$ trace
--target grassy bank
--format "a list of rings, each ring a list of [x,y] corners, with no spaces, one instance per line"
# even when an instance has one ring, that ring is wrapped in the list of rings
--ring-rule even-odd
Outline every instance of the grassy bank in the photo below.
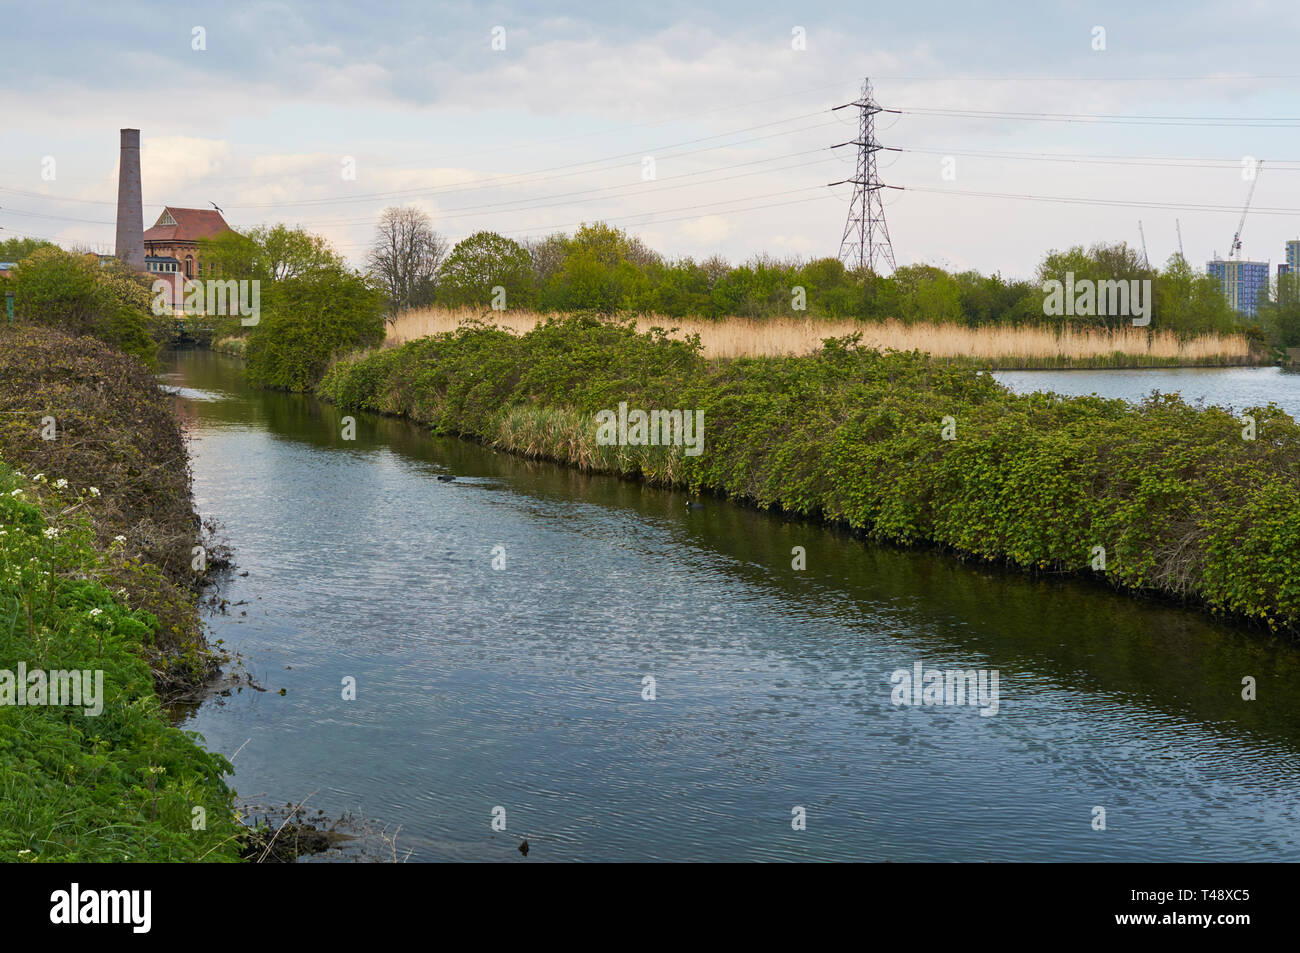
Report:
[[[585,318],[544,324],[523,336],[492,328],[465,328],[335,364],[320,384],[318,394],[345,407],[397,414],[510,451],[735,499],[851,526],[884,541],[937,546],[972,558],[1009,563],[1030,571],[1095,573],[1119,588],[1156,591],[1296,633],[1300,620],[1300,427],[1277,407],[1254,408],[1258,439],[1244,440],[1242,423],[1219,409],[1199,409],[1165,396],[1134,406],[1118,400],[1013,394],[984,374],[914,353],[882,353],[837,340],[804,357],[708,360],[697,345]],[[631,408],[703,411],[704,453],[687,457],[680,447],[599,445],[594,415],[625,400]],[[943,439],[946,422],[956,439]]]
[[[231,769],[225,759],[201,748],[190,734],[171,726],[161,708],[145,654],[156,648],[157,618],[143,608],[133,607],[125,590],[108,588],[122,544],[100,551],[88,514],[98,499],[87,486],[58,485],[65,478],[33,480],[0,463],[0,670],[103,672],[95,713],[81,705],[31,704],[20,707],[8,698],[0,709],[0,861],[213,861],[238,859],[240,830],[222,773]]]
[[[159,695],[201,683],[215,665],[201,632],[191,551],[201,534],[190,496],[188,462],[181,433],[166,398],[141,362],[95,340],[40,328],[0,328],[0,701],[0,859],[8,861],[235,860],[242,836],[222,774],[231,766],[168,723]],[[29,671],[102,672],[101,711],[90,715],[83,704],[16,705],[18,684],[6,698],[3,672],[17,673],[22,665]]]
[[[125,588],[132,602],[157,616],[161,625],[146,654],[160,688],[183,690],[203,681],[216,665],[203,637],[194,599],[204,577],[195,571],[193,548],[204,534],[193,508],[188,458],[178,420],[149,370],[141,362],[100,341],[41,327],[0,328],[0,459],[25,472],[66,479],[77,487],[97,486],[102,496],[87,510],[98,546],[106,550],[117,536],[125,538],[112,569],[112,588]],[[206,561],[210,566],[221,558],[220,547],[208,543]]]
[[[713,320],[651,316],[635,320],[641,332],[656,326],[673,329],[672,337],[683,340],[698,333],[704,357],[775,357],[807,355],[820,349],[823,339],[861,333],[863,345],[883,350],[920,350],[938,358],[981,364],[996,369],[1195,366],[1254,365],[1264,360],[1264,349],[1252,349],[1245,335],[1209,333],[1185,339],[1169,331],[1140,328],[1069,328],[1059,331],[1044,327],[992,325],[978,328],[944,323],[798,319],[777,317],[759,320],[732,317]],[[482,311],[431,308],[404,312],[387,329],[387,342],[401,344],[429,335],[454,331],[464,320],[479,318]],[[520,334],[530,330],[547,317],[539,313],[513,310],[483,318]]]

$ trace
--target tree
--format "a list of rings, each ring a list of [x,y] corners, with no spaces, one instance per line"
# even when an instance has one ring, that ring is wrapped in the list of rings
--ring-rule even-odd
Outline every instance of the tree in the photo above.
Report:
[[[1277,298],[1262,304],[1259,310],[1260,323],[1269,344],[1278,349],[1300,347],[1300,275],[1284,274],[1277,278]]]
[[[496,287],[504,289],[505,303],[514,308],[531,303],[533,270],[532,259],[527,249],[519,243],[493,232],[482,231],[475,233],[457,244],[443,266],[438,296],[440,301],[451,306],[489,307],[493,302]]]
[[[433,228],[429,216],[414,206],[386,208],[382,214],[366,262],[386,293],[394,316],[398,311],[428,304],[432,300],[440,270],[447,253],[448,244]]]
[[[0,242],[0,262],[16,262],[28,257],[37,250],[44,247],[54,247],[52,243],[39,239],[13,237]]]
[[[231,231],[214,238],[200,240],[200,257],[216,265],[216,272],[226,279],[255,280],[268,284],[306,275],[317,270],[342,268],[342,260],[325,239],[301,228],[278,224],[257,226],[242,233]]]
[[[383,295],[363,278],[342,268],[324,268],[303,276],[292,277],[274,284],[265,298],[261,319],[249,335],[245,353],[248,378],[258,386],[299,392],[312,389],[322,376],[332,359],[352,350],[376,345],[384,338]]]

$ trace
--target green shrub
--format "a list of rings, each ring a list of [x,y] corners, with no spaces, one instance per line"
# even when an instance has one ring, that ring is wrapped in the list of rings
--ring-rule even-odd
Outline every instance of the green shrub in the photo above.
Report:
[[[115,261],[101,266],[97,256],[65,252],[53,245],[38,249],[14,268],[12,283],[16,317],[23,322],[49,326],[77,335],[93,336],[151,364],[155,361],[158,348],[166,333],[165,325],[152,315],[148,280],[131,273]]]
[[[1155,396],[1136,406],[1117,400],[1012,393],[984,373],[912,354],[861,349],[855,339],[831,340],[809,357],[704,361],[696,345],[583,317],[546,323],[519,338],[489,327],[465,328],[336,365],[317,391],[347,408],[393,413],[520,452],[709,492],[851,526],[881,540],[938,546],[972,558],[1001,561],[1032,571],[1094,573],[1118,587],[1156,591],[1300,632],[1300,426],[1274,405],[1245,410],[1257,419],[1258,440],[1243,440],[1241,422],[1223,410],[1194,408],[1175,396]],[[704,453],[696,457],[620,452],[593,446],[594,413],[623,401],[640,408],[703,410],[705,425]],[[944,418],[952,418],[957,439],[943,440]],[[1105,548],[1105,569],[1093,570],[1098,547]]]
[[[332,360],[350,351],[379,343],[384,338],[383,296],[360,277],[337,267],[326,267],[280,281],[263,292],[261,318],[248,337],[245,351],[249,380],[262,387],[292,391],[307,391],[315,386]]]

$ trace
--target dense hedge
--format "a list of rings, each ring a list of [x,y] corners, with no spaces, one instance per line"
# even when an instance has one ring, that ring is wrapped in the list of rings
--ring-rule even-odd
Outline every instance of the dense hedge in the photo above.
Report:
[[[169,338],[171,330],[169,322],[152,314],[149,280],[114,261],[102,264],[97,256],[63,251],[53,245],[38,249],[19,262],[13,271],[7,289],[15,292],[15,315],[19,322],[56,328],[74,335],[91,335],[152,365],[160,344]]]
[[[1218,408],[1195,409],[1174,396],[1154,397],[1137,406],[1117,400],[1013,394],[982,373],[932,361],[921,353],[878,353],[841,339],[806,357],[705,362],[695,346],[586,317],[548,323],[519,338],[493,328],[466,328],[335,365],[320,384],[319,394],[346,407],[398,414],[518,452],[726,496],[853,526],[874,537],[906,544],[929,544],[1034,570],[1095,572],[1096,547],[1105,547],[1105,578],[1119,587],[1155,590],[1295,631],[1300,627],[1300,427],[1275,405],[1252,409],[1258,439],[1243,439],[1243,421]],[[690,458],[677,448],[596,446],[594,414],[624,401],[634,408],[703,410],[705,425],[704,453]],[[954,418],[956,440],[943,440],[944,417]]]

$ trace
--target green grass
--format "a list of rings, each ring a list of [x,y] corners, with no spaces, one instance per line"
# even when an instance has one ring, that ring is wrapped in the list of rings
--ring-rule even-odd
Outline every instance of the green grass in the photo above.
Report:
[[[222,774],[231,770],[227,760],[200,747],[198,735],[172,727],[161,709],[145,652],[156,638],[158,622],[148,611],[128,605],[123,589],[113,591],[103,583],[115,553],[98,549],[88,516],[100,498],[84,486],[57,487],[56,473],[29,480],[0,461],[0,669],[15,671],[21,661],[29,669],[103,671],[102,713],[91,717],[81,707],[0,705],[0,861],[237,861],[239,825]]]

